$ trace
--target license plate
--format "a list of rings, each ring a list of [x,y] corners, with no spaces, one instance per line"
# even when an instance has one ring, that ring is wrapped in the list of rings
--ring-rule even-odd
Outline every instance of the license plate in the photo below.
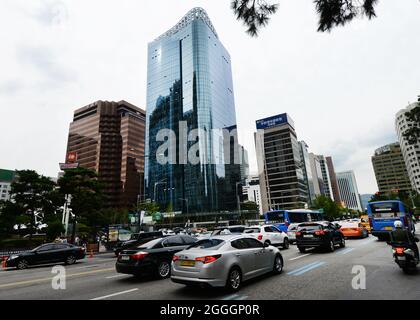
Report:
[[[121,256],[121,261],[129,261],[130,259],[130,257],[128,256]]]
[[[384,230],[391,231],[393,230],[393,227],[385,227]]]
[[[304,238],[313,238],[313,235],[303,235]]]
[[[194,267],[195,265],[195,261],[185,260],[183,261],[181,261],[180,264],[182,266],[190,267]]]
[[[397,260],[404,261],[406,260],[405,256],[397,256]]]

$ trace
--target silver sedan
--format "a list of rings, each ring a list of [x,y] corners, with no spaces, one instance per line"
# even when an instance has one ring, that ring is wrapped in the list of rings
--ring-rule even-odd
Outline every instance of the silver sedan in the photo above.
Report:
[[[178,253],[173,257],[171,277],[173,282],[188,285],[198,285],[204,287],[225,287],[232,291],[238,291],[242,282],[266,273],[280,274],[283,269],[283,258],[278,248],[268,245],[266,245],[254,238],[246,235],[228,235],[224,236],[220,235],[201,240],[184,250]]]

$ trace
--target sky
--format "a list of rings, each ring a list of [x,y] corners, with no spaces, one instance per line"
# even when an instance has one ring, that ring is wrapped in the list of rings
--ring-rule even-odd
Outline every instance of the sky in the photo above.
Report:
[[[0,168],[13,169],[31,169],[55,178],[65,157],[69,124],[72,120],[74,110],[98,100],[120,101],[125,100],[142,108],[146,106],[147,44],[174,25],[193,7],[203,7],[208,13],[222,42],[231,54],[239,139],[249,152],[251,171],[257,172],[253,135],[256,120],[286,112],[293,118],[299,140],[304,140],[309,146],[309,152],[333,156],[336,172],[354,169],[360,193],[375,193],[377,186],[370,158],[376,148],[397,140],[394,125],[395,114],[420,94],[420,0],[380,1],[377,10],[378,19],[358,19],[329,33],[316,32],[318,19],[312,0],[272,0],[280,3],[279,11],[256,39],[246,34],[244,26],[235,19],[228,0],[0,0]]]

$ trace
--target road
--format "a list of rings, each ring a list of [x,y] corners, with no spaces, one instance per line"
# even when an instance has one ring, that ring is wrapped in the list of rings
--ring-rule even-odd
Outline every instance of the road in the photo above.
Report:
[[[224,290],[189,288],[171,282],[170,280],[136,279],[128,275],[117,274],[114,269],[115,257],[109,254],[88,258],[72,266],[66,267],[66,290],[56,290],[52,289],[52,279],[55,275],[51,273],[52,266],[37,267],[22,271],[8,270],[0,270],[0,300],[26,300],[31,299],[66,300],[193,300],[201,299],[213,300],[254,300],[341,299],[420,299],[420,271],[412,275],[405,275],[393,261],[390,247],[385,242],[378,242],[373,236],[366,239],[348,240],[346,248],[337,250],[333,253],[313,252],[302,254],[293,246],[288,250],[282,250],[285,263],[284,272],[280,275],[269,275],[260,277],[245,284],[238,294],[227,294]],[[355,290],[352,286],[352,280],[356,275],[351,273],[354,266],[363,266],[366,271],[366,289]]]

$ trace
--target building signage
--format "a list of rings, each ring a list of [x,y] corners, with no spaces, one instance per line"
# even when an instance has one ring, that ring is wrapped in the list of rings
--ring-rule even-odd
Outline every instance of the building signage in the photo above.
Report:
[[[66,163],[76,163],[78,159],[78,156],[76,152],[69,152],[67,155]]]
[[[62,171],[71,169],[75,169],[79,167],[79,163],[60,163],[60,168]]]
[[[281,114],[279,115],[256,121],[257,129],[266,129],[278,126],[284,124],[288,123],[289,124],[293,127],[293,123],[291,123],[287,114]]]

